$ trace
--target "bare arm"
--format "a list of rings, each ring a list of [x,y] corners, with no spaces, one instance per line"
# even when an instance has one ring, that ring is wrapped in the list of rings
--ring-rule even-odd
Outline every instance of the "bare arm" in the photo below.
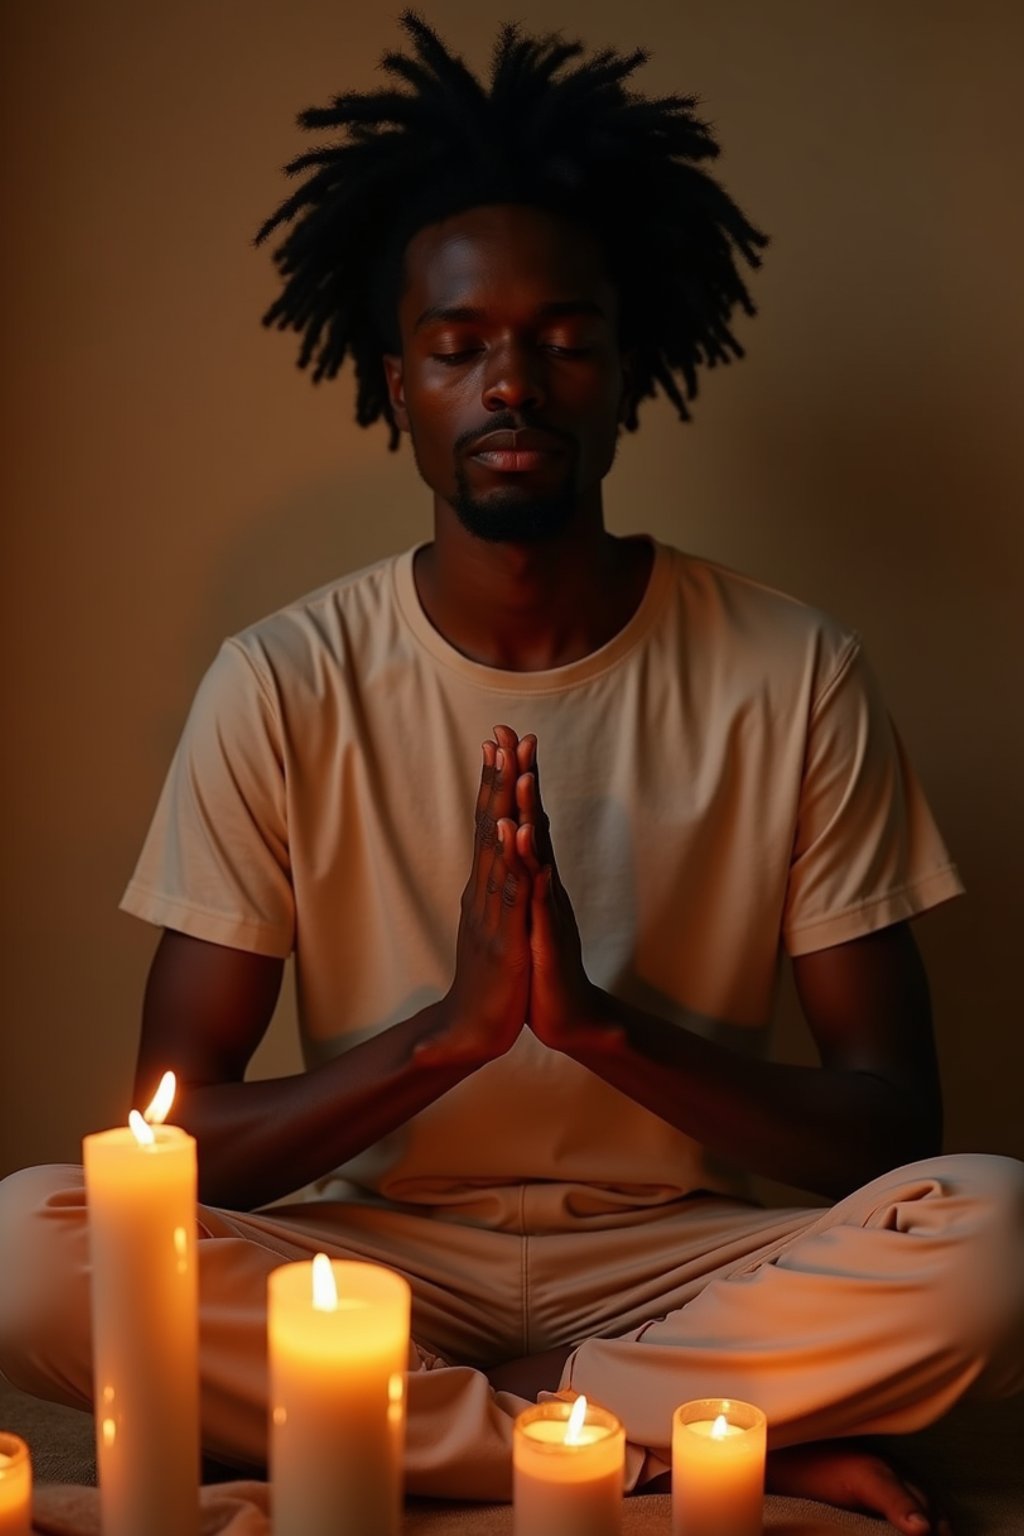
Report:
[[[673,1023],[631,1008],[591,984],[583,968],[580,939],[568,894],[560,882],[534,758],[517,784],[518,842],[532,880],[530,1025],[545,1043],[566,1053],[637,1102],[722,1157],[761,1175],[836,1199],[888,1169],[936,1152],[941,1144],[941,1102],[926,974],[908,925],[903,923],[793,961],[797,989],[822,1062],[817,1068],[750,1060]]]
[[[283,1078],[245,1082],[244,1072],[269,1023],[280,987],[283,962],[165,931],[155,955],[147,986],[135,1084],[135,1103],[145,1104],[165,1069],[174,1069],[180,1082],[172,1119],[197,1138],[200,1199],[209,1204],[250,1210],[321,1176],[390,1132],[465,1076],[468,1066],[426,1069],[412,1064],[415,1045],[437,1027],[439,1004],[427,1009],[314,1070]]]
[[[527,903],[529,882],[515,853],[514,830],[507,856],[498,843],[498,824],[514,806],[515,771],[498,772],[494,743],[486,743],[477,805],[473,865],[463,897],[453,983],[445,998],[313,1070],[285,1078],[246,1082],[245,1071],[270,1021],[280,989],[284,962],[164,931],[147,982],[135,1082],[135,1103],[146,1104],[164,1070],[174,1069],[180,1085],[172,1119],[197,1138],[200,1199],[209,1204],[248,1210],[288,1193],[350,1159],[404,1123],[476,1069],[509,1049],[523,1026],[528,985]]]
[[[633,1010],[602,993],[596,995],[596,1020],[622,1029],[604,1047],[562,1048],[621,1091],[725,1158],[762,1175],[836,1199],[885,1171],[940,1150],[941,1107],[926,980],[914,941],[905,923],[795,961],[797,989],[822,1059],[818,1068],[751,1060],[656,1017]]]

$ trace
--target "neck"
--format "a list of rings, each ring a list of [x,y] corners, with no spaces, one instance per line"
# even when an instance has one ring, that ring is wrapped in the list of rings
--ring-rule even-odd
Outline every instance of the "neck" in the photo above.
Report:
[[[641,601],[649,575],[651,550],[646,540],[618,540],[605,530],[600,516],[554,540],[528,544],[492,543],[472,537],[453,516],[436,516],[434,542],[419,552],[414,573],[420,602],[433,627],[462,654],[488,667],[528,672],[566,665],[599,649],[624,627]]]

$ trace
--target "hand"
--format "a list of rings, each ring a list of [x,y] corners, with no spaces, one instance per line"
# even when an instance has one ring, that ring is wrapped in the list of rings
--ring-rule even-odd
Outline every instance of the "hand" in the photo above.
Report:
[[[479,1066],[504,1054],[516,1040],[525,1020],[529,991],[530,955],[527,921],[530,880],[516,845],[515,802],[518,742],[514,732],[502,727],[501,746],[489,740],[482,744],[483,764],[476,806],[473,864],[462,898],[454,980],[438,1009],[442,1026],[416,1045],[412,1058],[420,1066],[457,1065]]]
[[[550,823],[542,804],[535,738],[527,737],[532,749],[515,785],[518,814],[517,852],[530,877],[529,925],[531,970],[528,1022],[535,1034],[548,1046],[575,1055],[595,1050],[605,1053],[621,1049],[626,1040],[625,1030],[610,1018],[610,998],[590,981],[583,964],[581,940],[572,904],[558,873],[550,832]]]

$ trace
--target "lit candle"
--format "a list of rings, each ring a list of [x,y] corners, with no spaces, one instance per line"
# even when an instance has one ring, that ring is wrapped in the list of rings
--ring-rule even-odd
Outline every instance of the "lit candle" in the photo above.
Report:
[[[28,1448],[24,1441],[14,1434],[0,1432],[0,1536],[31,1536],[31,1466]]]
[[[198,1527],[199,1446],[197,1280],[195,1256],[196,1160],[194,1139],[179,1128],[162,1124],[174,1093],[174,1074],[167,1074],[145,1117],[132,1110],[129,1126],[87,1136],[83,1143],[92,1272],[94,1397],[103,1536],[193,1536]]]
[[[572,1405],[555,1399],[538,1404],[522,1412],[515,1421],[513,1451],[514,1489],[514,1536],[618,1536],[621,1531],[624,1482],[625,1438],[623,1427],[614,1415],[579,1396]]]
[[[673,1414],[672,1439],[672,1536],[762,1536],[764,1476],[766,1441],[766,1416],[760,1408],[735,1400],[707,1399],[684,1404]]]
[[[394,1271],[369,1263],[333,1260],[321,1253],[311,1262],[288,1263],[268,1276],[268,1321],[270,1372],[270,1477],[273,1536],[398,1536],[402,1517],[405,1390],[409,1347],[411,1292],[408,1283]]]

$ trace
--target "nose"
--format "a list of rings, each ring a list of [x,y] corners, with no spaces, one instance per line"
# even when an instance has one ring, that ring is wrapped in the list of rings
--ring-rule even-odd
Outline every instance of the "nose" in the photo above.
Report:
[[[541,375],[542,362],[533,349],[513,343],[492,350],[484,379],[483,404],[487,410],[496,411],[504,409],[520,411],[537,409],[543,406],[545,399],[545,390]]]

